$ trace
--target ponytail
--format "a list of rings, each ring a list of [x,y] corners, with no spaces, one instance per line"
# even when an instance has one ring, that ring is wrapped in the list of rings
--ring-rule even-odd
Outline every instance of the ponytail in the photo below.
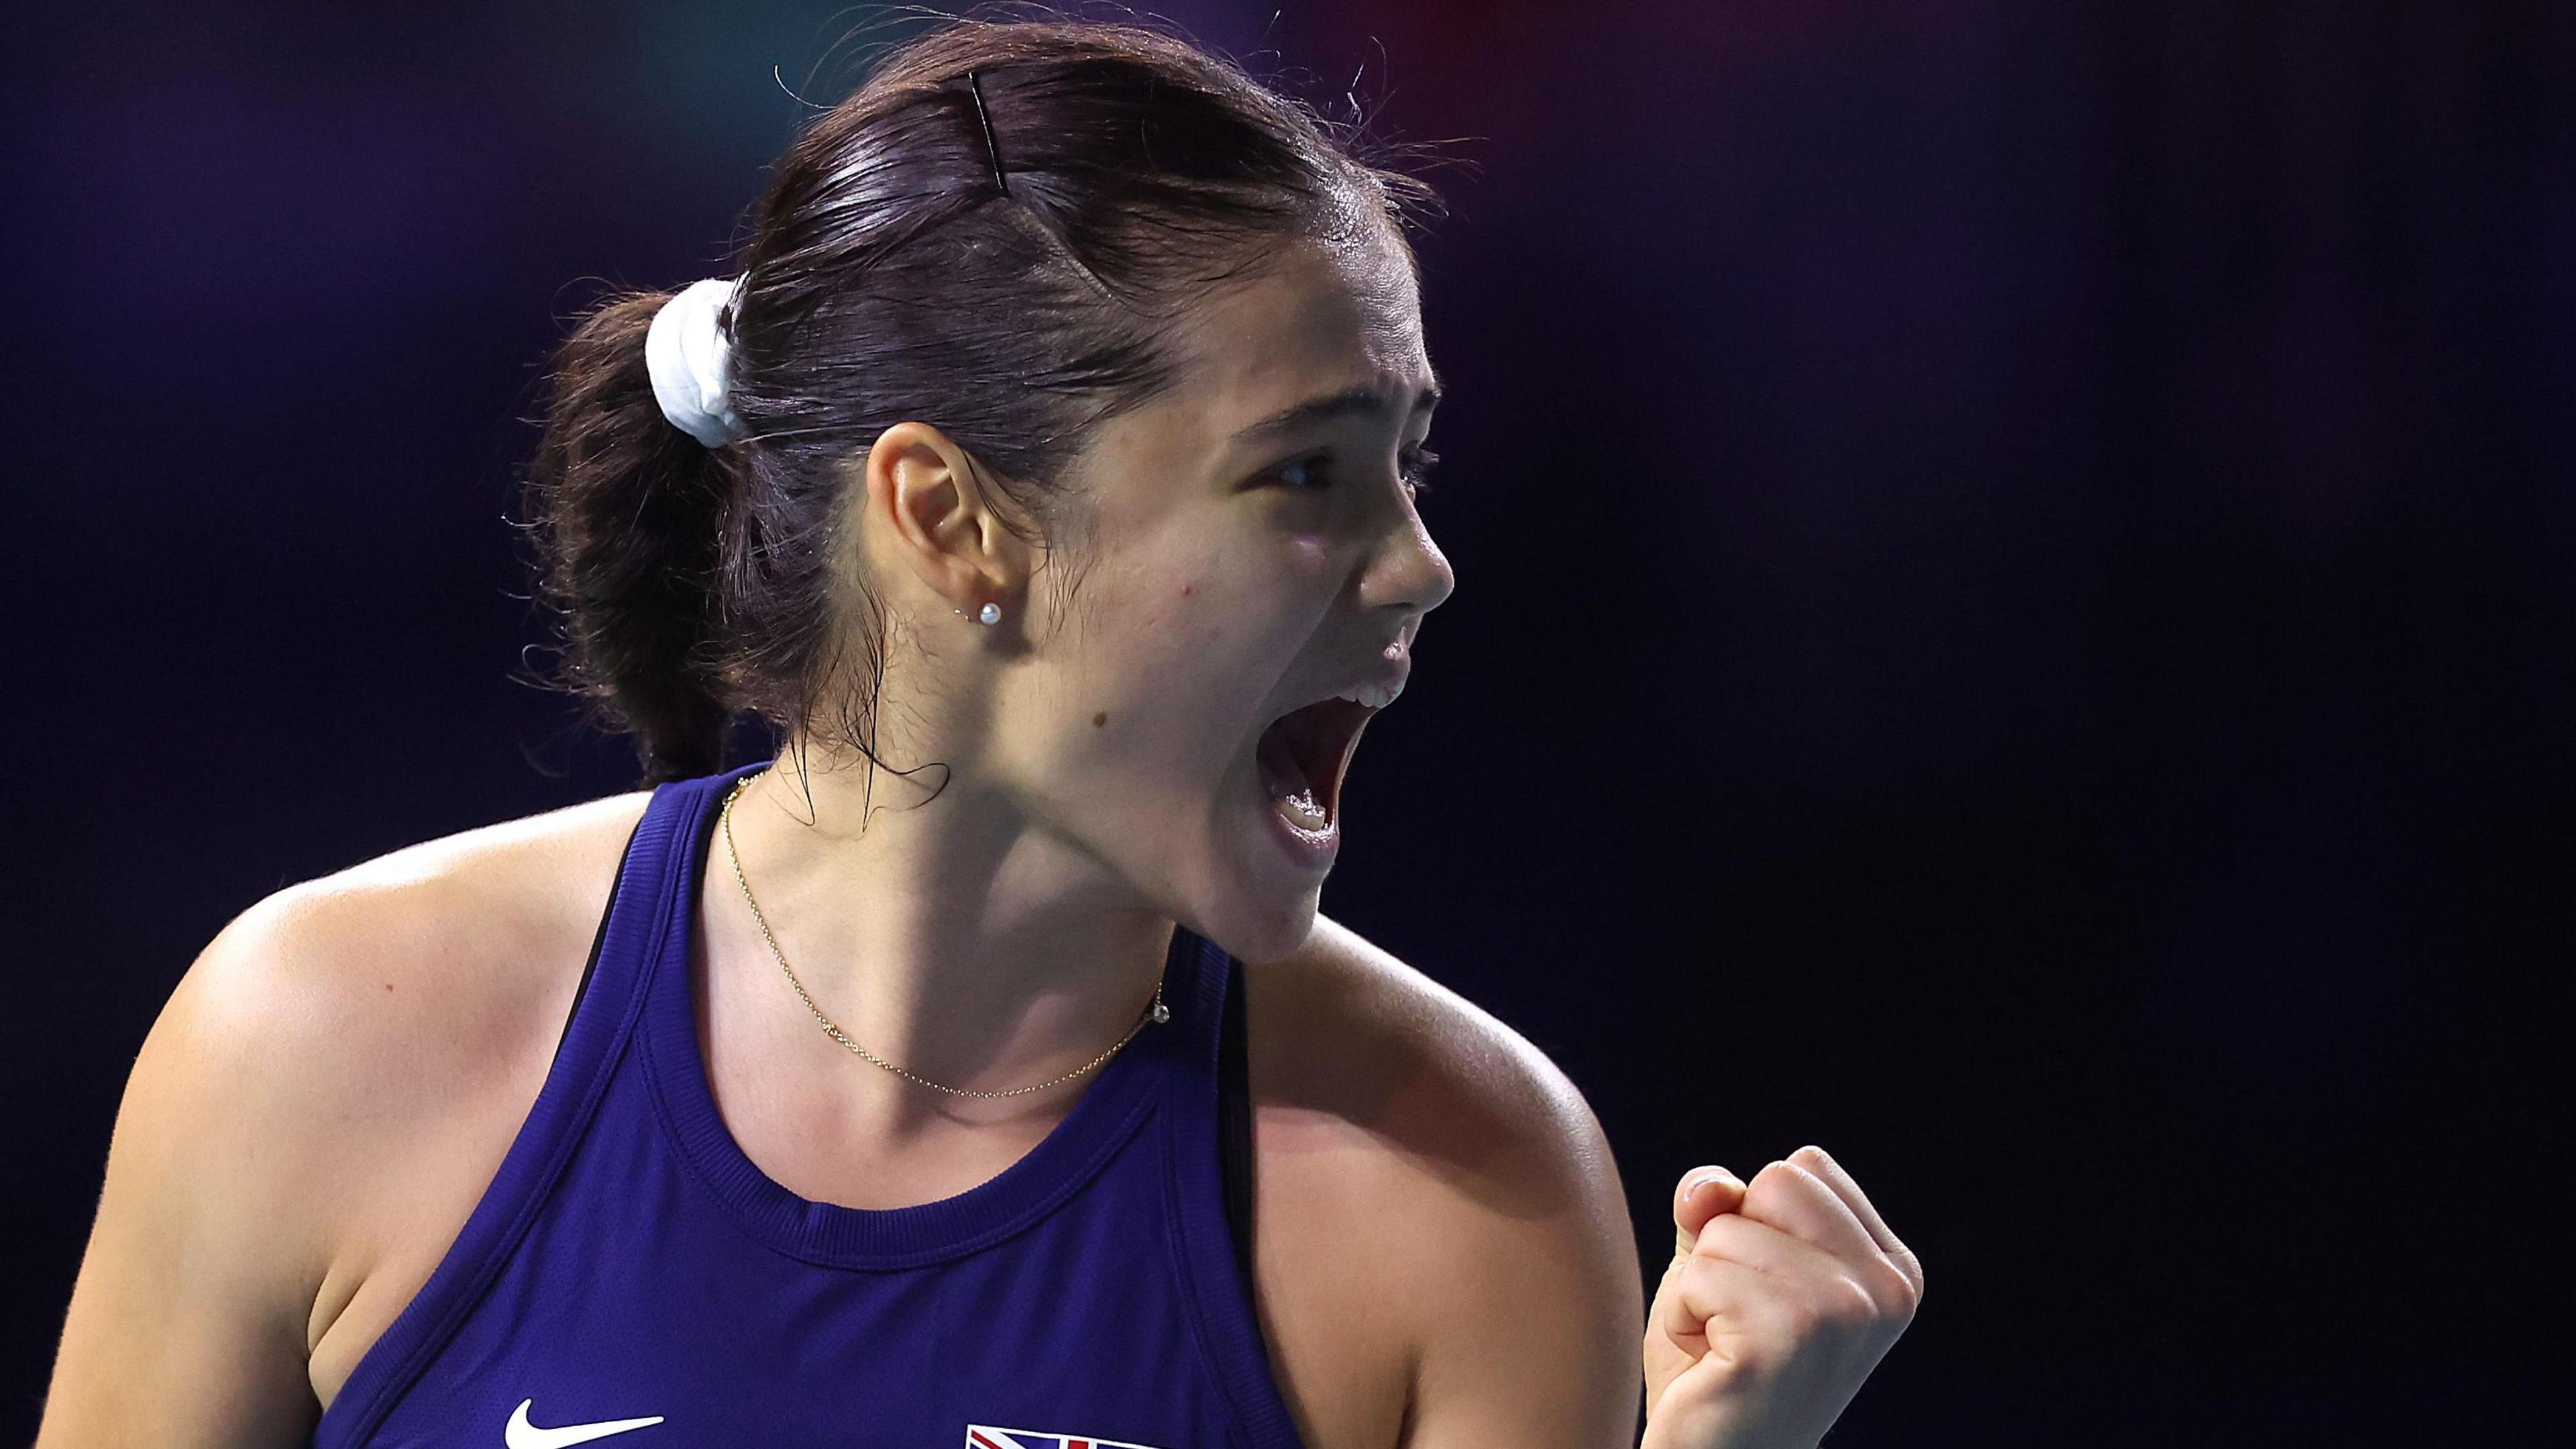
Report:
[[[719,572],[737,481],[729,450],[707,448],[669,422],[656,400],[646,362],[645,335],[667,292],[611,297],[584,318],[557,350],[545,425],[529,478],[529,512],[542,544],[540,594],[562,622],[567,684],[612,724],[634,734],[647,785],[721,770],[724,742],[735,711],[724,682],[717,628]]]

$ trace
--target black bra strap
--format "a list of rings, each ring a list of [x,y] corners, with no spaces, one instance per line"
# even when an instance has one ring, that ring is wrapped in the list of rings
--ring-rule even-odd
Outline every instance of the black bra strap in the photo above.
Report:
[[[1252,1245],[1252,1153],[1244,972],[1239,962],[1230,961],[1225,992],[1219,1055],[1219,1146],[1224,1202],[1239,1273],[1248,1299],[1254,1288]]]
[[[591,983],[604,943],[606,933],[615,908],[618,888],[624,875],[626,858],[632,851],[635,836],[640,830],[640,819],[636,831],[632,832],[614,877],[608,903],[603,911],[558,1042],[555,1055],[559,1058],[582,999]]]

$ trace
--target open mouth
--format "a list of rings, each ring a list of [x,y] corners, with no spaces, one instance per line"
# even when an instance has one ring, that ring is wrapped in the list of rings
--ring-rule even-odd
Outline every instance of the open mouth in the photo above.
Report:
[[[1310,832],[1330,831],[1338,817],[1338,792],[1348,764],[1367,721],[1377,710],[1350,700],[1331,698],[1295,710],[1270,724],[1258,740],[1256,762],[1265,791],[1290,823]]]

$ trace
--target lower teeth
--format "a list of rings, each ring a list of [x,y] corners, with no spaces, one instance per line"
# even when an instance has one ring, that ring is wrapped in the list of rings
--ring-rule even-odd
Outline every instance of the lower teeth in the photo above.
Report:
[[[1301,790],[1296,793],[1274,797],[1274,802],[1282,815],[1301,828],[1320,833],[1329,828],[1331,823],[1329,815],[1315,800],[1310,790]]]

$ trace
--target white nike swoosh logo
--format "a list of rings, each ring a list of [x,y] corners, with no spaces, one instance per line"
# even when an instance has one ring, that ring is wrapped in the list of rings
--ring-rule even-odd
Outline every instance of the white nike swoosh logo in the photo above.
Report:
[[[505,1449],[558,1449],[664,1422],[664,1415],[545,1428],[532,1425],[529,1414],[533,1398],[521,1401],[505,1428]]]

